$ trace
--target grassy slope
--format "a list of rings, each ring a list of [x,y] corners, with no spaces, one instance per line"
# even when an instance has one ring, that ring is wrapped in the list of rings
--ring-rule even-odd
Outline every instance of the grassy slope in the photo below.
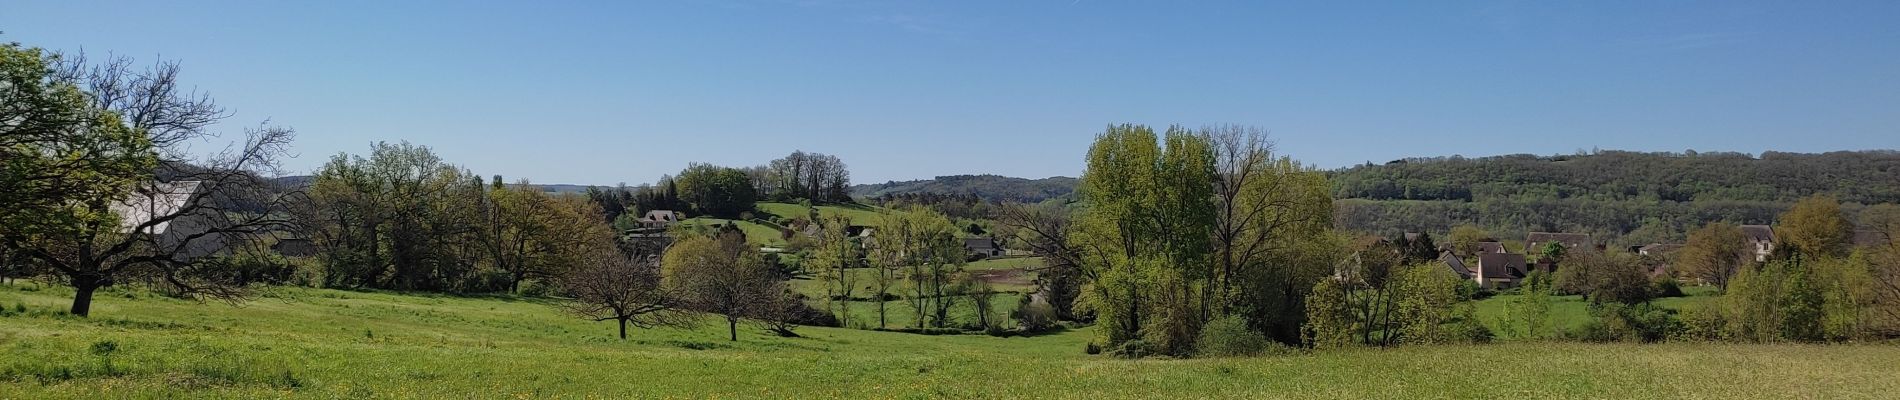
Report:
[[[838,204],[836,205],[822,205],[818,206],[821,217],[827,217],[841,214],[850,218],[853,224],[871,226],[877,226],[881,224],[880,214],[881,208],[867,205],[851,204]],[[755,207],[758,211],[779,216],[784,218],[809,217],[809,212],[802,206],[795,203],[768,203],[757,203]]]
[[[1551,317],[1558,328],[1568,330],[1580,328],[1592,318],[1589,312],[1589,303],[1580,296],[1556,296],[1552,298]],[[1508,315],[1508,303],[1520,295],[1498,295],[1477,302],[1475,312],[1477,318],[1494,332],[1502,332],[1501,326]],[[1709,287],[1687,287],[1684,292],[1689,296],[1657,299],[1655,304],[1668,309],[1680,310],[1720,299],[1719,294]],[[1511,321],[1517,325],[1522,332],[1523,323],[1519,321]]]
[[[991,287],[1000,293],[991,302],[997,316],[1007,319],[1007,315],[1017,307],[1021,296],[1034,290],[1033,286],[1025,283],[1034,278],[1032,273],[1022,277],[1020,282],[995,284]],[[1001,270],[1034,268],[1041,265],[1040,258],[1005,258],[975,261],[964,266],[964,270],[976,273]],[[877,303],[872,301],[851,301],[847,306],[850,313],[846,321],[847,326],[867,328],[878,327]],[[907,300],[886,301],[885,327],[907,327],[915,325],[916,313]],[[826,296],[826,282],[816,279],[797,279],[790,281],[791,288],[811,299],[810,304],[821,309],[834,306],[822,301]],[[850,294],[855,298],[869,299],[875,297],[876,270],[868,268],[852,269],[855,290]],[[976,310],[970,301],[964,301],[953,306],[950,313],[955,321],[977,321]],[[897,282],[893,282],[892,293],[901,296],[913,289],[899,275]],[[1013,321],[1005,321],[1004,326],[1013,326]]]
[[[1657,345],[1514,344],[1355,350],[1249,359],[1123,361],[1080,354],[1088,330],[1041,337],[927,336],[838,329],[802,328],[809,338],[774,339],[747,328],[737,343],[723,341],[723,328],[639,330],[629,342],[611,339],[611,326],[567,317],[540,301],[417,296],[304,289],[279,289],[242,307],[159,298],[114,291],[99,300],[92,319],[14,315],[0,320],[0,398],[161,397],[181,394],[206,397],[492,398],[497,397],[653,397],[788,398],[857,397],[1125,398],[1138,397],[1364,398],[1459,397],[1686,398],[1881,398],[1900,391],[1900,346],[1850,346],[1673,344]],[[37,311],[63,306],[70,291],[54,288],[32,291],[0,286],[0,304],[22,303]],[[85,349],[107,339],[118,344],[111,374]]]

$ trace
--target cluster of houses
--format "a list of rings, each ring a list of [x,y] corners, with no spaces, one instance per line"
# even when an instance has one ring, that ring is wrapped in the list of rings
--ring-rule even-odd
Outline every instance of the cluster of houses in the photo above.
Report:
[[[1503,243],[1495,240],[1488,240],[1478,243],[1476,253],[1466,258],[1447,248],[1440,251],[1440,261],[1453,272],[1486,288],[1506,288],[1518,286],[1532,271],[1555,272],[1559,266],[1546,260],[1530,261],[1526,254],[1508,252]],[[1593,248],[1598,251],[1606,251],[1606,247],[1596,243],[1590,235],[1577,233],[1531,232],[1524,240],[1526,252],[1536,252],[1554,242],[1568,249]],[[1777,240],[1773,227],[1766,225],[1741,225],[1748,250],[1745,257],[1755,262],[1765,262],[1775,250]],[[1685,245],[1656,243],[1628,248],[1629,252],[1652,259],[1650,274],[1655,277],[1671,273],[1670,261]],[[1886,242],[1885,236],[1876,231],[1857,231],[1854,235],[1854,243],[1859,246]],[[1407,233],[1407,240],[1416,239],[1417,234]]]

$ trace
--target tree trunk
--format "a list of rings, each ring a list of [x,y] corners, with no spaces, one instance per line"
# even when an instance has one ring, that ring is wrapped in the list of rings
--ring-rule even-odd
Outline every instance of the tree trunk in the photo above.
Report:
[[[619,336],[621,340],[627,340],[627,330],[628,320],[625,318],[618,318],[619,328]]]
[[[737,341],[736,332],[736,328],[737,318],[728,317],[729,327],[729,341]]]
[[[90,308],[94,294],[100,285],[98,279],[90,277],[81,277],[75,279],[73,283],[76,291],[73,303],[69,312],[73,315],[84,317],[89,316]]]

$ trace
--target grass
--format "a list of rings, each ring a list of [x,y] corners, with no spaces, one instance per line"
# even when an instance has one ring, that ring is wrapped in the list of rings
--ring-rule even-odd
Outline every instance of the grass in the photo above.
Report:
[[[745,327],[738,342],[725,341],[723,327],[638,330],[631,341],[614,340],[612,325],[564,316],[545,300],[502,297],[476,298],[281,288],[240,306],[169,299],[135,291],[109,290],[97,300],[93,319],[66,317],[47,311],[64,307],[72,291],[58,287],[0,286],[0,305],[23,305],[31,312],[0,317],[0,398],[141,398],[164,397],[268,398],[1087,398],[1885,398],[1900,391],[1900,347],[1877,345],[1580,344],[1536,343],[1345,350],[1260,358],[1132,361],[1085,355],[1080,350],[1093,333],[1088,328],[1039,337],[929,336],[844,329],[802,328],[805,338],[776,338]]]
[[[1553,323],[1557,329],[1572,330],[1580,328],[1593,318],[1589,310],[1589,303],[1582,296],[1553,296],[1550,312]],[[1525,331],[1523,321],[1506,321],[1509,313],[1508,303],[1522,296],[1514,294],[1503,294],[1481,300],[1475,303],[1475,314],[1478,319],[1494,332],[1503,332],[1504,324],[1509,323],[1519,328],[1515,331]],[[1667,309],[1680,310],[1719,300],[1720,296],[1714,288],[1706,286],[1684,287],[1686,296],[1682,297],[1663,298],[1654,300],[1655,304]]]
[[[966,272],[991,277],[992,289],[1001,292],[991,301],[996,316],[1005,319],[1017,306],[1021,296],[1034,291],[1033,281],[1034,273],[1027,270],[1042,266],[1040,258],[999,258],[974,261],[962,267]],[[848,311],[846,325],[857,328],[878,328],[877,301],[869,300],[876,295],[876,269],[862,268],[848,271],[854,276],[852,297],[863,300],[846,302],[843,307]],[[823,300],[827,297],[827,283],[817,279],[795,279],[789,282],[793,290],[806,296],[812,306],[822,309],[840,307],[834,303],[828,303]],[[887,323],[882,327],[909,327],[915,325],[916,314],[908,300],[899,299],[885,302]],[[970,300],[962,300],[949,309],[954,321],[977,322],[977,310]],[[902,296],[912,290],[899,274],[899,280],[893,284],[892,294]],[[1013,326],[1013,322],[1006,321],[1005,326]]]
[[[736,223],[744,234],[749,242],[765,246],[777,247],[787,245],[781,231],[773,227],[750,221],[722,219],[701,216],[687,219],[679,223],[688,228],[708,227],[715,224],[721,224]]]
[[[851,219],[853,225],[880,226],[882,221],[880,211],[884,210],[874,206],[858,204],[828,204],[817,206],[821,217],[827,217],[835,215],[843,215]],[[756,204],[755,209],[764,213],[776,215],[782,218],[789,219],[804,217],[809,217],[809,211],[803,206],[796,203],[784,203],[765,202]]]

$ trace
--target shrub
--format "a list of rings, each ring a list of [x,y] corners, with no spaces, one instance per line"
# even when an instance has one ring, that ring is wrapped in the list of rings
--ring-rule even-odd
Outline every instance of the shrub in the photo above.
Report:
[[[1140,339],[1132,339],[1124,342],[1114,350],[1111,354],[1118,357],[1130,359],[1137,359],[1145,357],[1151,354],[1151,350],[1147,342]]]
[[[1245,318],[1238,316],[1227,316],[1209,322],[1202,329],[1195,343],[1197,355],[1205,357],[1230,357],[1258,355],[1269,348],[1271,343],[1263,334],[1250,329]]]
[[[1092,355],[1097,355],[1101,353],[1102,349],[1100,345],[1092,341],[1085,344],[1085,354]]]
[[[1646,303],[1631,306],[1612,303],[1606,303],[1593,309],[1596,318],[1569,335],[1575,339],[1596,342],[1630,341],[1635,342],[1657,342],[1669,337],[1681,335],[1680,323],[1669,310]]]
[[[1039,333],[1049,331],[1057,327],[1056,314],[1054,308],[1046,303],[1032,301],[1033,296],[1023,296],[1024,301],[1017,309],[1011,312],[1011,317],[1017,321],[1018,329],[1025,333]]]
[[[1722,340],[1726,338],[1727,321],[1721,309],[1705,306],[1685,308],[1680,314],[1681,329],[1670,338],[1677,340],[1710,341]]]
[[[1652,280],[1652,288],[1651,293],[1656,297],[1666,298],[1669,297],[1682,297],[1686,295],[1681,288],[1679,281],[1672,276],[1665,275]]]

